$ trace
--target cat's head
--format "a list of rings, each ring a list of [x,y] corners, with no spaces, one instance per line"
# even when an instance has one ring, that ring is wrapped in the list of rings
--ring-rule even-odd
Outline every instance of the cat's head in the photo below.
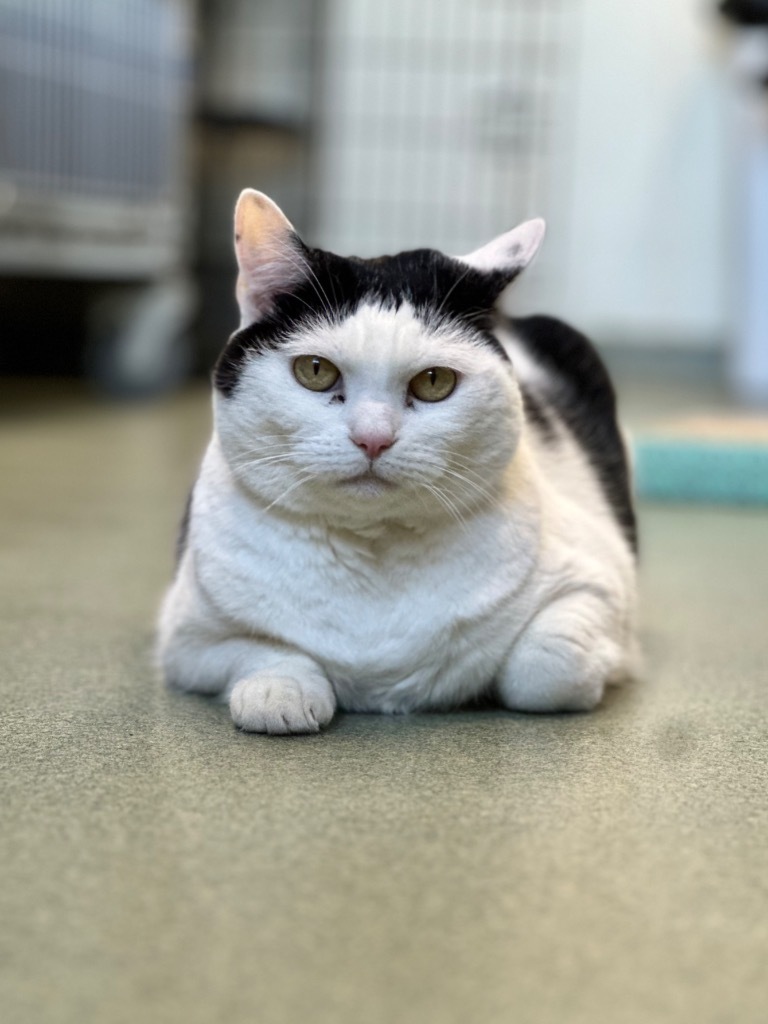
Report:
[[[214,371],[216,428],[224,455],[240,483],[269,505],[355,527],[392,520],[412,523],[440,516],[463,517],[473,508],[493,498],[516,449],[522,426],[522,402],[509,359],[493,332],[498,296],[535,255],[545,232],[542,220],[529,221],[465,257],[451,257],[427,248],[369,260],[341,257],[305,246],[278,207],[263,194],[246,189],[239,198],[235,216],[235,244],[239,268],[237,291],[242,323],[225,348]]]

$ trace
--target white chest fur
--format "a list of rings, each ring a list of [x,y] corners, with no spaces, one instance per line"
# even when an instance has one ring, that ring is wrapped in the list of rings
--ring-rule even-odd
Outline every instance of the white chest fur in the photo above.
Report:
[[[505,509],[495,507],[462,524],[449,521],[432,530],[424,523],[419,530],[391,525],[375,536],[362,536],[259,507],[233,480],[214,443],[209,451],[195,494],[195,512],[188,550],[174,588],[197,588],[205,606],[206,631],[217,621],[223,634],[264,638],[302,651],[324,668],[343,706],[360,710],[407,710],[412,707],[449,705],[477,691],[479,684],[491,680],[497,665],[530,615],[534,596],[531,582],[537,562],[539,520],[532,507],[512,518]]]

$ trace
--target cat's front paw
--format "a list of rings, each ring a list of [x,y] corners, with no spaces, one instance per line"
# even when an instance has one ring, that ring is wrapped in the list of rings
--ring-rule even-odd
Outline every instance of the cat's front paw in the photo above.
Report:
[[[514,646],[498,677],[499,693],[503,704],[513,710],[529,712],[571,712],[592,710],[601,702],[606,685],[623,676],[626,657],[621,647],[611,634],[616,632],[606,610],[596,601],[575,595],[561,599],[540,612]]]
[[[264,671],[238,681],[230,693],[230,710],[234,723],[244,731],[274,734],[290,734],[315,733],[330,722],[334,714],[336,703],[334,694],[329,682],[319,676],[306,683],[292,677]]]
[[[500,694],[503,704],[511,710],[539,713],[591,711],[599,704],[603,696],[606,680],[605,670],[600,663],[590,664],[577,656],[569,657],[573,652],[565,650],[555,652],[547,649],[539,651],[520,651],[507,667],[500,677]]]

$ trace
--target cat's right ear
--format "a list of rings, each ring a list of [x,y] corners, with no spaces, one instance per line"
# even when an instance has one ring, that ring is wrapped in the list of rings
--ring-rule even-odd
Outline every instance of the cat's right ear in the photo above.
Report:
[[[289,290],[307,275],[308,270],[302,246],[293,226],[276,204],[261,192],[246,188],[240,194],[235,211],[235,248],[239,270],[236,293],[241,315],[241,328],[262,318],[271,310],[276,296]]]

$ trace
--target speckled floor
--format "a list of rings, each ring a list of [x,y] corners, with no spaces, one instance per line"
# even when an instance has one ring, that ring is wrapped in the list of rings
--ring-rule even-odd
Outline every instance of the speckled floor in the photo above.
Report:
[[[237,733],[221,706],[163,691],[148,664],[153,612],[172,565],[173,530],[207,427],[206,398],[199,390],[154,406],[109,408],[65,388],[4,383],[0,395],[0,1014],[4,1024],[115,1022],[387,1024],[668,1024],[758,1023],[768,1019],[768,513],[656,506],[642,509],[645,680],[612,695],[600,711],[588,716],[528,717],[494,711],[405,718],[344,716],[322,737],[275,739]]]

